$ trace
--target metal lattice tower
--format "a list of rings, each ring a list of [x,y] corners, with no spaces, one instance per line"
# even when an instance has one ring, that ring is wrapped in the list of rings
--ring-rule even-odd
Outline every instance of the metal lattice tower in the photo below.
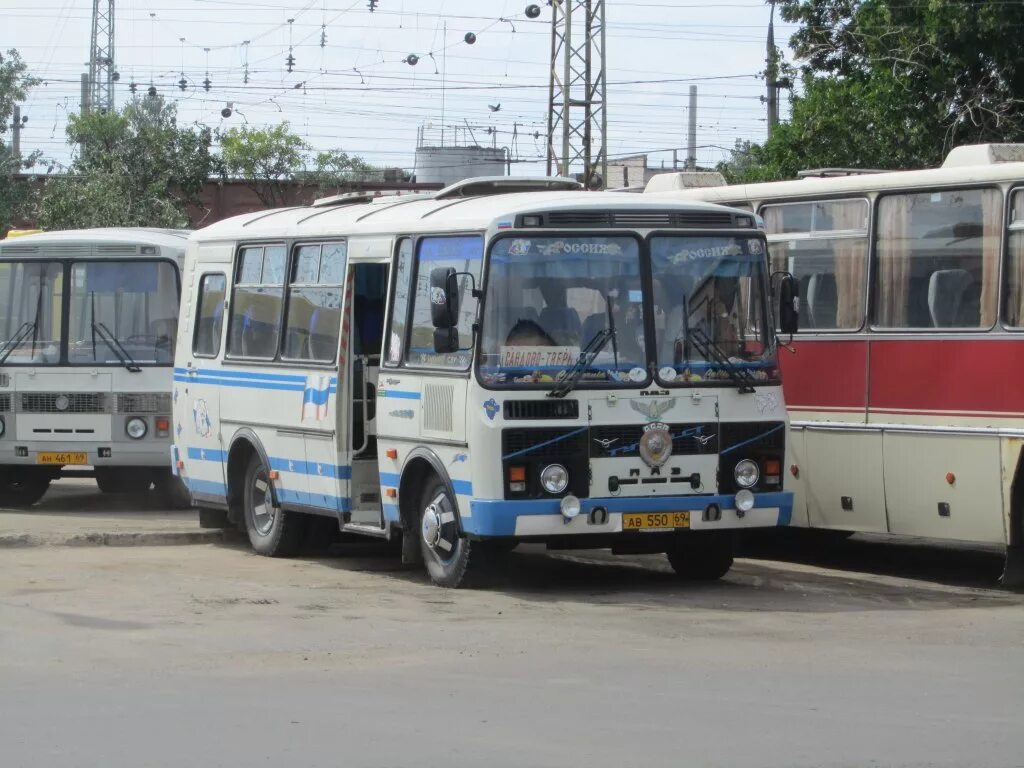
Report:
[[[114,0],[93,0],[92,25],[89,64],[89,107],[100,112],[111,112],[114,108],[114,87],[115,77],[114,54]]]
[[[605,42],[605,0],[552,0],[551,67],[549,85],[547,173],[569,176],[573,170],[581,173],[580,178],[588,188],[605,186],[607,176],[607,137]]]

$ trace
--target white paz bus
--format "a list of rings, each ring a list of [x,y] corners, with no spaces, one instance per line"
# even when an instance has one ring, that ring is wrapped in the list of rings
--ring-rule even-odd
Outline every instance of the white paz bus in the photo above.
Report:
[[[111,493],[142,492],[154,485],[172,504],[187,504],[187,494],[166,464],[171,441],[171,381],[180,287],[179,275],[188,232],[126,228],[28,234],[0,242],[0,507],[24,507],[39,501],[55,478],[71,475],[94,476],[101,491]]]
[[[190,490],[204,525],[243,524],[257,553],[280,556],[295,553],[309,523],[324,516],[345,532],[401,538],[404,559],[424,562],[434,583],[455,587],[493,553],[527,540],[556,548],[609,548],[618,553],[667,552],[675,571],[693,578],[717,578],[729,570],[735,529],[786,525],[793,497],[784,487],[785,411],[778,379],[764,235],[749,214],[708,205],[639,200],[634,195],[584,193],[569,179],[470,179],[434,194],[397,197],[340,196],[313,205],[239,216],[195,232],[188,248],[175,372],[175,466]]]
[[[679,191],[675,174],[655,177],[648,185],[649,199],[702,200],[744,207],[764,217],[773,269],[788,270],[798,279],[803,309],[793,355],[781,355],[793,428],[788,441],[790,484],[796,495],[794,524],[820,529],[882,533],[1004,545],[1007,553],[1003,584],[1024,585],[1024,251],[1024,145],[967,145],[951,151],[941,168],[886,173],[839,169],[808,171],[799,180]]]

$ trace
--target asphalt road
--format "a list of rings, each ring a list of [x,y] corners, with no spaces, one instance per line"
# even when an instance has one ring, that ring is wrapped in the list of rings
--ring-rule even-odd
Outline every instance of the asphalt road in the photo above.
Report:
[[[0,552],[0,765],[12,766],[490,766],[1024,766],[1021,708],[1024,703],[1024,595],[985,588],[975,565],[998,572],[998,556],[943,549],[944,569],[928,554],[922,564],[899,564],[913,548],[850,542],[835,555],[817,554],[801,563],[746,559],[716,585],[679,584],[660,557],[616,559],[600,554],[551,555],[535,550],[513,553],[487,590],[441,591],[374,544],[345,545],[324,559],[273,560],[252,555],[241,545],[121,548],[35,548]],[[850,570],[850,545],[878,561],[869,576]]]

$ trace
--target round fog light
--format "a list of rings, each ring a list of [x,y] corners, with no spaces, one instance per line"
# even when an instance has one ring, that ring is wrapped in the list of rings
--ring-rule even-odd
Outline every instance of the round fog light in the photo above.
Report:
[[[559,464],[551,464],[544,468],[541,473],[540,478],[542,486],[548,493],[555,494],[560,494],[567,488],[568,482],[568,473],[565,467]]]
[[[734,472],[735,482],[742,488],[749,488],[755,485],[758,481],[760,472],[757,463],[749,459],[744,459],[737,463]]]
[[[136,418],[129,419],[126,424],[126,432],[129,437],[133,439],[141,439],[146,435],[148,427],[145,421],[141,418],[135,417]]]
[[[737,511],[745,513],[753,509],[755,502],[754,494],[749,490],[744,489],[737,492],[735,496],[735,504]]]
[[[580,500],[576,497],[572,495],[567,495],[561,499],[560,506],[560,511],[564,518],[570,520],[578,516],[581,510]]]

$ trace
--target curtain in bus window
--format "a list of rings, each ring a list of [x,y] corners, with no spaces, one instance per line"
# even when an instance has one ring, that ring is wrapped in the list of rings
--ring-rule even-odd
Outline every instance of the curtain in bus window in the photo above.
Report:
[[[861,200],[832,203],[833,215],[833,226],[835,230],[864,230],[865,238],[834,240],[835,276],[837,299],[835,322],[836,328],[860,328],[863,320],[863,303],[867,256],[866,219],[867,203]]]
[[[983,190],[982,196],[982,282],[980,300],[980,326],[991,327],[995,321],[998,299],[998,275],[1002,220],[1002,194],[996,190]]]
[[[1009,234],[1006,276],[1006,298],[1005,321],[1008,325],[1016,327],[1024,326],[1024,192],[1013,193],[1010,222],[1011,230]]]
[[[884,327],[902,327],[907,325],[907,300],[910,278],[910,256],[912,245],[910,238],[910,218],[913,202],[912,196],[888,196],[880,200],[878,218],[878,258],[879,262],[877,324]]]

